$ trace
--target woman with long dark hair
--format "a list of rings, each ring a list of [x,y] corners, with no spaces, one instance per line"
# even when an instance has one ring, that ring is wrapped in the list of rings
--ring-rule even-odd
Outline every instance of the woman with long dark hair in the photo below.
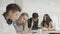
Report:
[[[47,30],[54,30],[54,28],[52,27],[54,27],[52,23],[52,21],[49,15],[47,14],[46,13],[43,17],[43,20],[41,24],[42,27],[47,28]]]

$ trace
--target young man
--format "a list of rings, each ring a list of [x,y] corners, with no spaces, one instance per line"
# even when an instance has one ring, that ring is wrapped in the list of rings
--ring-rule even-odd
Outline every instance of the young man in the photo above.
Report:
[[[33,13],[32,18],[28,19],[28,26],[29,30],[37,30],[38,28],[38,21],[39,21],[38,17],[39,17],[38,13]]]
[[[6,12],[2,15],[0,15],[0,34],[17,34],[15,30],[15,29],[12,24],[14,20],[15,22],[16,18],[17,20],[21,11],[21,8],[16,4],[9,4],[6,8]]]

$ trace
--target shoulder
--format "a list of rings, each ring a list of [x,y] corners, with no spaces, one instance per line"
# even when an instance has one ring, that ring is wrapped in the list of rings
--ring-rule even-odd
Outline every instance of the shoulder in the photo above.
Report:
[[[31,18],[29,19],[28,20],[28,21],[32,21],[32,18]]]
[[[3,24],[7,24],[5,23],[6,21],[3,15],[0,15],[0,25],[2,23]]]
[[[3,15],[0,15],[0,23],[2,28],[3,26],[3,30],[6,30],[7,33],[14,33],[15,34],[15,30],[12,24],[10,25],[7,24],[5,19]],[[4,32],[5,32],[6,31],[4,31]]]
[[[32,20],[32,18],[31,18],[27,20]]]
[[[54,23],[52,21],[48,24],[52,25]]]
[[[3,15],[0,15],[0,20],[1,22],[5,22],[6,21]]]

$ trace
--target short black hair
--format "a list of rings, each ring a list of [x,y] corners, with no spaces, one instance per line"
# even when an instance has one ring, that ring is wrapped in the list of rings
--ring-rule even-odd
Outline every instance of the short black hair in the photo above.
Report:
[[[20,7],[16,4],[14,3],[10,3],[12,4],[8,4],[6,8],[6,12],[3,13],[4,16],[6,16],[10,10],[17,10],[12,12],[14,12],[18,11],[21,12],[21,7]]]
[[[6,11],[7,12],[11,11],[9,10],[14,10],[21,11],[21,8],[16,4],[12,3],[8,5],[7,4]]]
[[[33,19],[34,18],[38,18],[39,17],[38,12],[37,14],[36,12],[32,14]]]

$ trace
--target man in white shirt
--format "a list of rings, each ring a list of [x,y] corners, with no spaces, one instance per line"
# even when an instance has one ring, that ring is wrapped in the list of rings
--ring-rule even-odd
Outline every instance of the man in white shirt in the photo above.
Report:
[[[15,22],[16,18],[17,20],[21,11],[21,8],[16,4],[9,4],[6,8],[6,12],[2,15],[0,15],[0,34],[17,34],[15,29],[12,24],[14,20]]]

